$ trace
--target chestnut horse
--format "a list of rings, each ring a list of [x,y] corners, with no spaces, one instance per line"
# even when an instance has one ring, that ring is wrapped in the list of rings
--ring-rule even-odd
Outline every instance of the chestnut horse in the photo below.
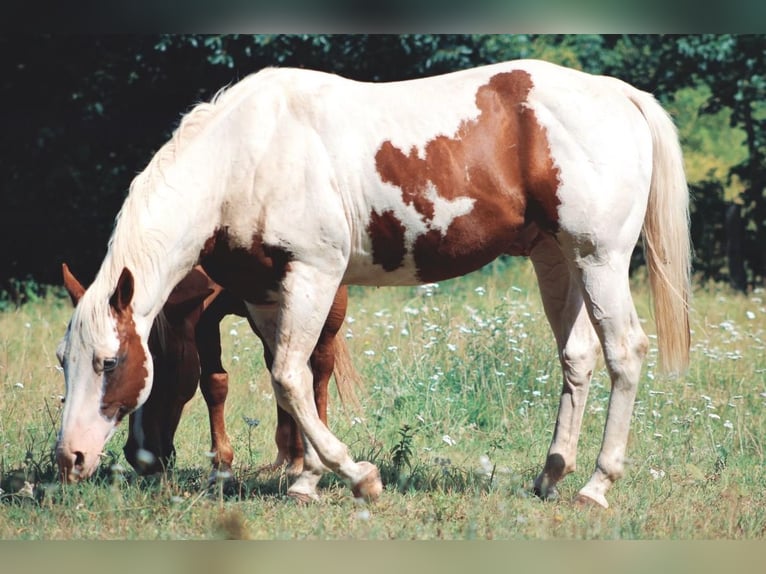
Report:
[[[211,449],[213,470],[211,482],[222,472],[230,471],[234,454],[226,429],[224,413],[229,377],[221,362],[220,321],[227,315],[247,316],[245,305],[212,281],[202,268],[197,265],[172,291],[162,311],[155,320],[149,339],[149,346],[154,362],[154,380],[151,393],[146,402],[130,415],[128,437],[123,450],[127,460],[139,474],[152,474],[166,470],[175,458],[174,437],[185,405],[195,394],[198,384],[208,409],[212,445]],[[353,367],[345,340],[336,336],[345,318],[347,303],[347,287],[342,287],[338,292],[318,342],[311,356],[311,366],[314,377],[314,399],[320,419],[326,424],[329,377],[334,374],[341,402],[358,403],[352,384],[359,384],[358,374]],[[277,404],[277,425],[275,435],[277,458],[268,468],[277,468],[286,463],[288,474],[300,474],[303,464],[303,441],[294,419]],[[65,264],[63,270],[64,284],[75,304],[84,289]],[[271,369],[272,357],[265,346],[264,355],[267,367]]]
[[[220,321],[227,315],[247,316],[245,305],[211,280],[200,267],[196,267],[172,292],[151,332],[149,344],[155,367],[152,391],[146,402],[130,415],[128,439],[123,450],[128,461],[140,474],[150,474],[166,469],[176,454],[173,441],[184,406],[194,395],[198,383],[208,409],[212,446],[213,480],[218,472],[230,471],[234,454],[225,426],[224,407],[228,391],[229,377],[221,362]],[[353,368],[344,337],[336,337],[345,317],[347,302],[347,288],[342,287],[338,292],[319,339],[311,356],[311,366],[314,379],[314,399],[320,419],[327,425],[328,385],[330,376],[334,374],[341,403],[357,402],[352,383],[358,383],[358,376]],[[275,435],[277,459],[266,467],[277,468],[286,463],[288,474],[300,474],[303,464],[303,441],[293,418],[277,404],[277,423]],[[264,357],[269,370],[274,359],[264,345]],[[252,324],[255,334],[261,337]]]
[[[199,262],[214,280],[242,300],[273,357],[272,383],[279,405],[293,416],[306,439],[303,470],[287,492],[298,499],[314,498],[319,477],[329,468],[349,483],[354,496],[373,501],[383,490],[378,469],[368,461],[353,461],[343,443],[320,421],[314,401],[310,358],[340,285],[404,285],[438,281],[472,272],[501,255],[528,256],[533,261],[546,314],[556,340],[563,378],[559,411],[544,467],[534,483],[540,497],[552,496],[560,479],[575,470],[578,440],[591,375],[601,348],[612,385],[601,446],[592,475],[577,497],[607,507],[606,492],[623,473],[631,417],[648,339],[640,324],[629,287],[629,265],[633,250],[643,230],[662,365],[673,372],[685,369],[689,358],[690,249],[687,188],[680,145],[673,121],[652,96],[614,78],[589,74],[540,61],[520,59],[402,83],[362,83],[307,69],[266,69],[247,77],[186,114],[175,133],[134,180],[116,222],[107,254],[93,283],[80,299],[57,352],[65,374],[66,398],[56,452],[63,480],[78,480],[93,474],[103,447],[122,418],[143,404],[151,392],[153,368],[148,342],[152,324],[176,284]]]

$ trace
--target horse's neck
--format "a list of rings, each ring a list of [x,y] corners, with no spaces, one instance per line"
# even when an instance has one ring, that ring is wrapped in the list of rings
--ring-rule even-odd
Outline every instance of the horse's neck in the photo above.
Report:
[[[141,185],[150,187],[132,191],[122,210],[110,244],[110,249],[102,269],[113,283],[125,267],[133,273],[135,285],[133,304],[134,313],[151,320],[156,317],[173,289],[188,273],[196,263],[207,239],[213,235],[218,223],[225,178],[204,169],[193,168],[182,172],[183,166],[174,167],[166,173],[150,175]]]

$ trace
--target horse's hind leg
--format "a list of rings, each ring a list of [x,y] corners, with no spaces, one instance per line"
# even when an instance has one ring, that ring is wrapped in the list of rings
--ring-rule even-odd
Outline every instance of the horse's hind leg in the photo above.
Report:
[[[554,498],[557,494],[556,485],[562,478],[576,469],[577,446],[591,378],[599,350],[599,343],[585,308],[579,284],[571,274],[559,246],[551,239],[544,239],[532,252],[531,257],[537,275],[544,308],[556,340],[563,377],[563,383],[556,426],[543,470],[534,482],[535,493],[542,498]]]
[[[631,419],[642,365],[648,349],[648,339],[641,327],[631,296],[628,273],[630,254],[626,252],[595,253],[578,261],[579,276],[586,307],[602,345],[606,366],[610,376],[612,385],[601,449],[597,459],[595,471],[586,485],[579,491],[578,501],[593,501],[604,507],[608,507],[605,495],[609,488],[624,472],[626,449]]]

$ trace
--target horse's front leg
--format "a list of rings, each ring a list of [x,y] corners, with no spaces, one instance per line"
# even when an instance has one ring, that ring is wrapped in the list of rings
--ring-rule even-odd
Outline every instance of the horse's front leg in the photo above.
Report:
[[[328,389],[329,381],[335,367],[336,336],[344,321],[347,307],[347,289],[344,285],[337,292],[318,341],[310,357],[310,363],[313,379],[314,400],[320,420],[327,426]],[[299,429],[294,419],[278,405],[276,439],[278,450],[278,461],[288,460],[287,473],[293,475],[298,475],[302,472],[304,453],[304,443]]]
[[[309,365],[311,355],[318,341],[333,303],[333,297],[338,287],[338,277],[295,260],[283,281],[281,304],[276,322],[272,383],[279,405],[292,415],[309,443],[305,445],[303,470],[298,478],[288,489],[288,495],[303,500],[316,497],[316,486],[326,467],[335,472],[350,483],[355,496],[374,500],[382,491],[382,484],[377,467],[368,462],[354,462],[349,455],[346,446],[332,434],[320,417],[314,400],[313,375]]]
[[[232,306],[231,299],[227,292],[223,292],[217,299],[212,302],[198,322],[195,333],[200,362],[200,389],[208,408],[211,437],[211,447],[213,470],[210,480],[214,482],[221,473],[227,473],[231,471],[234,455],[230,440],[226,431],[224,414],[229,384],[229,376],[221,363],[221,353],[220,322],[225,315],[235,312]]]

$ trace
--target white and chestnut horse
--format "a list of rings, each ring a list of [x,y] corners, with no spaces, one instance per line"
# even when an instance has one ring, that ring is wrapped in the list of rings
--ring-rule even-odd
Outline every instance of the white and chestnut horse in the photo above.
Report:
[[[552,442],[534,489],[543,497],[552,495],[559,480],[575,469],[577,445],[591,375],[601,346],[612,385],[602,445],[593,474],[577,496],[607,507],[606,492],[623,473],[626,446],[639,375],[649,345],[633,305],[628,276],[630,256],[643,228],[662,364],[671,371],[687,366],[690,341],[688,315],[690,252],[687,190],[679,141],[671,120],[653,97],[611,77],[595,76],[539,61],[524,60],[497,64],[419,80],[377,84],[355,82],[330,74],[294,69],[267,69],[248,77],[188,113],[176,131],[133,182],[117,220],[107,254],[92,285],[81,296],[58,351],[66,382],[65,402],[56,457],[64,480],[84,479],[94,472],[104,445],[121,419],[143,404],[151,391],[153,368],[147,341],[152,324],[173,288],[198,262],[222,286],[246,302],[248,313],[273,355],[272,382],[279,405],[294,417],[306,440],[303,471],[287,492],[300,499],[315,498],[318,479],[328,468],[347,481],[356,497],[375,499],[383,489],[376,466],[351,459],[345,446],[320,420],[313,398],[310,358],[340,285],[413,285],[468,274],[503,254],[530,256],[537,274],[545,310],[557,342],[563,374],[563,389]]]

